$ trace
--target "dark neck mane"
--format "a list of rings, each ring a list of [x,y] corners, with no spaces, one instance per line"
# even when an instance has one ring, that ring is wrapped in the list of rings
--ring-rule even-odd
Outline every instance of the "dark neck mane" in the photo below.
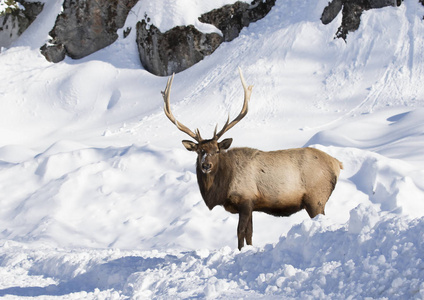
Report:
[[[227,197],[227,193],[229,188],[229,184],[231,177],[231,171],[230,165],[225,163],[224,155],[221,155],[220,159],[220,163],[216,171],[206,174],[203,173],[198,163],[197,162],[196,170],[197,178],[200,191],[205,202],[209,209],[213,209],[216,205],[223,205]]]

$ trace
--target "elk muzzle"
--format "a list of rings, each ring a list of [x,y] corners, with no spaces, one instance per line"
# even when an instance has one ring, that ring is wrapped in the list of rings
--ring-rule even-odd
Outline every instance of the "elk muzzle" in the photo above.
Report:
[[[201,164],[200,162],[201,169],[204,174],[207,174],[211,172],[212,170],[213,164],[210,160],[212,155],[207,153],[206,153],[202,156],[201,160]]]

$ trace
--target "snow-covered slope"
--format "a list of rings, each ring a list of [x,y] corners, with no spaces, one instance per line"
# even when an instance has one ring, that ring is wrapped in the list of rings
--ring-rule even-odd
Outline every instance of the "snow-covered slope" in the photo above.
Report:
[[[160,91],[164,89],[167,79],[154,76],[143,70],[138,60],[135,33],[88,57],[75,61],[68,58],[57,64],[48,63],[37,49],[44,44],[61,8],[61,1],[45,1],[44,11],[11,48],[0,52],[0,296],[11,299],[26,296],[102,299],[137,298],[307,298],[424,298],[424,155],[422,150],[424,143],[424,54],[424,7],[415,0],[405,0],[400,7],[389,7],[364,12],[359,30],[348,35],[347,42],[334,38],[342,16],[325,26],[318,20],[328,1],[280,0],[267,17],[243,30],[239,38],[224,44],[202,62],[175,76],[171,98],[172,108],[177,118],[192,129],[199,128],[204,137],[211,136],[217,122],[221,127],[229,114],[235,116],[241,108],[243,93],[236,69],[240,66],[248,83],[254,85],[248,116],[225,135],[234,138],[233,146],[246,146],[267,150],[307,146],[317,147],[338,158],[346,166],[326,207],[326,215],[311,220],[304,211],[287,218],[279,218],[259,213],[254,214],[254,246],[236,250],[236,230],[238,218],[218,207],[209,212],[197,188],[193,154],[183,148],[180,141],[187,138],[164,116]],[[177,1],[170,16],[161,11],[150,17],[163,26],[185,22],[211,8],[196,1]],[[139,3],[130,15],[124,28],[135,25],[151,7]],[[157,7],[169,7],[170,1],[155,1]]]

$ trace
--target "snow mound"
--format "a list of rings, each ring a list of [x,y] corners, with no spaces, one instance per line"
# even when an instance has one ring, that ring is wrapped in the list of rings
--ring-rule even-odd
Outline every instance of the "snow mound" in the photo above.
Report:
[[[14,282],[22,282],[19,287],[8,287],[6,282],[0,289],[0,295],[13,294],[32,297],[46,295],[54,296],[69,295],[91,299],[102,297],[117,299],[124,297],[144,299],[154,298],[163,299],[169,298],[184,299],[193,297],[225,299],[235,297],[253,298],[257,297],[294,299],[303,298],[382,298],[424,298],[424,285],[420,279],[424,276],[424,262],[422,256],[424,248],[424,219],[406,220],[391,214],[370,220],[369,211],[377,217],[377,212],[368,207],[359,206],[352,210],[349,223],[339,228],[332,228],[331,223],[327,217],[319,216],[295,226],[275,245],[269,244],[263,248],[247,247],[240,252],[227,247],[211,251],[203,250],[175,253],[159,253],[154,251],[70,250],[47,248],[27,249],[17,242],[6,242],[0,248],[0,271]]]

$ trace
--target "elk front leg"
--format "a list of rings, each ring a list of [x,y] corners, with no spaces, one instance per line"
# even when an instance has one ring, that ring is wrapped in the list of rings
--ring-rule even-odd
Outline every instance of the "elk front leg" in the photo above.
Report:
[[[246,231],[246,241],[247,245],[252,245],[253,226],[252,213],[251,211],[249,221]]]
[[[252,245],[252,236],[253,232],[252,219],[252,209],[250,203],[246,203],[239,206],[239,221],[237,230],[238,242],[238,249],[241,250],[241,249],[244,245],[244,239],[248,245]]]

